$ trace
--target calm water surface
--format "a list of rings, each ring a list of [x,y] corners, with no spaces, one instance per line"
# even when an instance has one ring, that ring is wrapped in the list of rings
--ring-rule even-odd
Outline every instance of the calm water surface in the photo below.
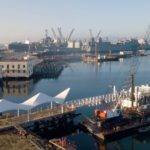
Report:
[[[13,81],[3,82],[3,85],[0,90],[1,97],[15,102],[21,102],[39,92],[45,93],[53,97],[66,88],[70,86],[71,90],[66,100],[68,101],[84,97],[94,96],[104,94],[112,91],[113,84],[119,90],[124,87],[128,87],[129,83],[129,76],[131,69],[134,63],[136,74],[136,85],[145,84],[150,84],[150,56],[145,56],[147,57],[143,57],[126,59],[122,62],[109,62],[98,65],[90,64],[86,64],[81,62],[73,63],[69,64],[69,67],[65,68],[62,72],[58,79],[41,79],[36,81],[32,80],[28,81]],[[73,141],[77,144],[79,150],[82,149],[86,150],[109,149],[111,150],[116,149],[131,150],[129,149],[142,150],[140,149],[146,150],[150,150],[150,134],[143,138],[137,137],[130,137],[122,139],[118,141],[113,142],[103,145],[97,145],[95,140],[91,136],[84,133],[79,133],[81,134],[69,135],[68,138]],[[93,112],[94,107],[88,108],[90,107],[79,108],[77,112],[81,112],[86,115],[91,116]]]

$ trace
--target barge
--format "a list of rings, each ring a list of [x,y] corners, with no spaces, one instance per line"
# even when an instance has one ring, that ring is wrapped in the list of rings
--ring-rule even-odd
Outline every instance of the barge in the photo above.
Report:
[[[89,55],[84,55],[82,56],[82,60],[85,62],[102,62],[115,61],[119,61],[119,57],[114,55],[106,55],[102,56],[98,55],[88,54]]]
[[[129,122],[123,125],[119,125],[110,129],[107,129],[103,130],[99,128],[96,124],[92,126],[92,125],[89,124],[89,122],[83,122],[81,125],[84,130],[90,133],[90,134],[101,142],[113,141],[125,137],[135,134],[142,134],[138,132],[140,131],[138,130],[149,127],[150,125],[150,121],[140,122],[141,121],[137,122],[131,122],[133,121]]]

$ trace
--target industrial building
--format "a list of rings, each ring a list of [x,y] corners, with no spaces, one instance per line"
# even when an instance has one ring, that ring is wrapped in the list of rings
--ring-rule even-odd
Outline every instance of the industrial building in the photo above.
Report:
[[[33,72],[33,67],[37,64],[41,62],[41,60],[33,59],[32,59],[27,56],[26,56],[21,59],[5,59],[0,61],[0,65],[2,69],[1,70],[2,78],[28,78],[32,76]]]
[[[68,41],[67,43],[67,47],[70,48],[77,48],[77,49],[81,48],[81,44],[82,46],[81,41]]]

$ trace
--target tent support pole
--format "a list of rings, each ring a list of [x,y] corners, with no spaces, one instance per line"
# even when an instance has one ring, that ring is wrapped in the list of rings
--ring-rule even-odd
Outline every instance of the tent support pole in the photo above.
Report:
[[[28,108],[27,117],[28,123],[30,121],[29,110]]]
[[[65,112],[64,111],[63,104],[61,107],[61,113]]]
[[[53,109],[53,104],[51,100],[51,103],[50,108]]]
[[[20,115],[20,111],[18,107],[17,115],[19,118]]]

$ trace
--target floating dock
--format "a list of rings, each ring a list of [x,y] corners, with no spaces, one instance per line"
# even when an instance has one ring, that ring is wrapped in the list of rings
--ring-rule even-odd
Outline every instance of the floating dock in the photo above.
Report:
[[[125,123],[127,124],[121,125],[116,125],[116,126],[112,128],[102,129],[96,124],[97,123],[90,120],[91,119],[86,119],[86,121],[82,122],[81,127],[83,130],[89,132],[90,134],[101,142],[114,141],[112,140],[120,139],[124,137],[131,136],[129,135],[137,134],[139,133],[139,129],[140,129],[150,126],[150,121],[132,121]]]

